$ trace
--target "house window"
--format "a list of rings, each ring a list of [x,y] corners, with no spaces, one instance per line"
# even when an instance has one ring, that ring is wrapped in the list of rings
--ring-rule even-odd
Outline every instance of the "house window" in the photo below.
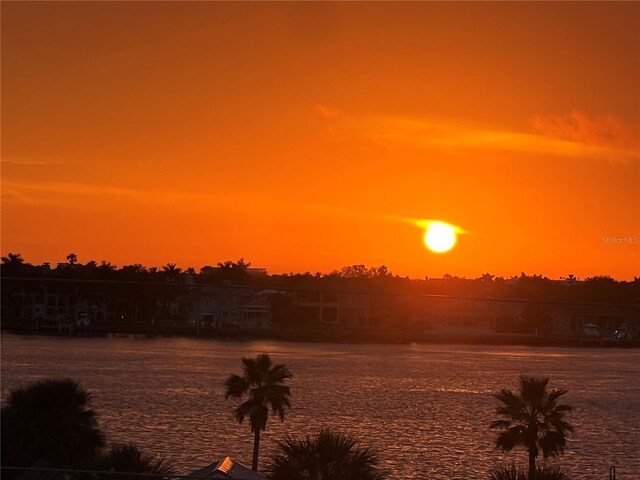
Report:
[[[319,292],[307,291],[299,291],[301,292],[297,292],[297,298],[298,302],[309,303],[318,302],[320,299],[320,294]]]
[[[338,297],[337,293],[329,292],[325,292],[323,295],[323,301],[327,303],[337,303],[338,299]]]

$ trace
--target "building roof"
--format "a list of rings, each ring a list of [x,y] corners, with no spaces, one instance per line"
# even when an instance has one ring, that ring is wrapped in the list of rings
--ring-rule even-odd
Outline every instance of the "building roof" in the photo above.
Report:
[[[192,473],[185,478],[190,479],[210,479],[215,480],[222,479],[245,480],[266,480],[265,476],[257,472],[253,471],[241,464],[235,461],[231,457],[227,456],[215,463],[200,469]]]

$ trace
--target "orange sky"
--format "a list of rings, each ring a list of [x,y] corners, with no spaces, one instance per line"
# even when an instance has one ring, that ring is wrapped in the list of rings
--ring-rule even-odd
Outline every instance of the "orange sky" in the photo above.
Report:
[[[76,252],[81,262],[106,259],[116,264],[201,266],[242,256],[273,273],[293,271],[329,271],[347,264],[388,265],[393,272],[418,278],[423,276],[540,273],[555,278],[572,273],[580,277],[603,274],[626,280],[640,274],[640,244],[603,242],[605,238],[640,237],[640,3],[406,3],[114,3],[15,3],[2,1],[2,253],[19,252],[31,263],[64,261],[68,252]],[[442,219],[468,231],[450,253],[437,255],[424,248],[421,231],[405,219]]]

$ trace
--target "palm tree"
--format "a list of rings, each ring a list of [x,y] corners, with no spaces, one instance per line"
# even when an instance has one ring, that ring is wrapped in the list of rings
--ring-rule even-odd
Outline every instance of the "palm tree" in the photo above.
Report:
[[[217,266],[221,269],[225,271],[230,271],[233,267],[236,264],[230,260],[228,260],[224,262],[218,262]]]
[[[15,254],[13,253],[8,253],[7,257],[1,257],[2,265],[2,271],[3,275],[7,276],[20,275],[24,274],[31,266],[26,264],[20,253]]]
[[[162,271],[166,274],[166,277],[168,281],[172,281],[178,278],[179,277],[182,270],[173,263],[167,263],[166,265],[162,267]]]
[[[13,253],[8,253],[8,257],[2,257],[1,260],[3,264],[14,265],[24,264],[24,259],[22,258],[20,253],[15,254]]]
[[[379,470],[377,456],[368,448],[358,447],[358,442],[352,437],[333,432],[328,429],[323,429],[314,436],[299,440],[295,440],[289,437],[278,444],[279,453],[274,456],[269,471],[271,480],[313,480],[330,479],[353,480],[381,480],[387,477]]]
[[[74,381],[65,379],[63,380],[44,380],[14,390],[10,393],[5,406],[1,409],[1,453],[3,465],[28,467],[38,460],[46,461],[58,468],[81,468],[93,460],[104,443],[103,436],[97,425],[96,412],[88,407],[91,396]]]
[[[522,446],[528,450],[529,458],[529,469],[528,476],[529,480],[533,480],[536,475],[536,458],[541,450],[545,459],[562,453],[566,444],[566,434],[574,430],[572,425],[565,421],[565,415],[574,408],[565,404],[558,404],[558,400],[568,392],[564,389],[547,390],[549,378],[540,378],[520,376],[520,387],[517,393],[504,389],[493,396],[503,404],[496,408],[496,414],[506,418],[493,421],[490,427],[501,430],[496,439],[496,448],[509,451],[518,446]]]
[[[269,356],[263,353],[255,358],[242,358],[243,368],[242,376],[235,374],[229,376],[225,383],[226,388],[225,399],[233,398],[240,399],[247,395],[247,400],[237,407],[233,415],[240,424],[248,416],[251,430],[254,434],[254,443],[252,469],[257,471],[260,437],[260,432],[266,428],[270,408],[273,413],[278,415],[281,421],[284,421],[286,408],[290,408],[290,388],[284,384],[285,380],[291,379],[292,375],[284,364],[273,365]]]
[[[244,257],[242,257],[233,265],[231,273],[231,278],[232,282],[240,284],[244,284],[247,282],[249,275],[249,269],[251,266],[251,262],[245,262]]]
[[[68,262],[70,265],[74,265],[77,264],[78,258],[77,259],[77,254],[73,253],[69,253],[66,258]]]
[[[231,281],[232,277],[232,274],[235,270],[235,263],[230,260],[223,262],[219,262],[217,265],[218,269],[215,276],[225,281]]]
[[[117,267],[109,262],[104,260],[103,259],[101,263],[99,266],[100,269],[106,271],[112,271],[116,270]]]
[[[251,264],[250,262],[245,262],[244,257],[241,257],[235,264],[235,266],[237,269],[246,271],[247,270],[250,268]]]
[[[127,444],[116,443],[112,445],[108,452],[99,458],[96,464],[95,470],[134,473],[139,473],[152,474],[160,476],[167,476],[173,474],[173,468],[164,459],[143,453],[136,445],[131,443]],[[139,480],[138,476],[118,475],[113,478],[120,480]],[[105,478],[113,477],[112,475],[106,475]]]

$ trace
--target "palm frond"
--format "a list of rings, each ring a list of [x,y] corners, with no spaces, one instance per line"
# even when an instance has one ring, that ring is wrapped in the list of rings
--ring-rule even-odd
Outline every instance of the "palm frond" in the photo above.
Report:
[[[113,444],[107,453],[98,460],[97,467],[98,469],[107,471],[111,470],[120,472],[137,473],[143,473],[159,475],[173,475],[173,468],[164,458],[157,458],[141,451],[135,444],[130,443],[128,444]],[[124,475],[124,480],[135,480],[136,477]]]
[[[378,467],[379,460],[375,453],[368,448],[359,446],[357,441],[352,437],[333,432],[327,429],[323,429],[315,435],[298,440],[288,437],[278,444],[278,453],[274,458],[269,468],[270,478],[274,480],[298,480],[319,479],[352,480],[380,480],[386,478]]]
[[[537,468],[535,478],[537,480],[569,480],[568,474],[560,467],[551,467]]]
[[[256,367],[256,359],[254,358],[243,357],[241,360],[243,364],[243,377],[248,380],[250,384],[257,384],[260,382],[259,373]]]
[[[265,377],[267,373],[268,373],[272,366],[272,362],[270,356],[266,354],[259,354],[256,358],[255,363],[256,361],[256,366],[261,372],[265,373]]]
[[[493,429],[497,428],[502,429],[508,429],[511,425],[511,421],[507,420],[496,420],[491,423],[490,428]]]
[[[525,435],[526,431],[526,428],[522,426],[517,425],[499,433],[496,439],[495,446],[498,449],[506,451],[510,451],[517,446],[526,446],[528,442]]]
[[[566,440],[565,435],[561,432],[554,430],[549,430],[543,434],[539,442],[544,457],[548,458],[552,456],[555,456],[563,452],[566,444]]]
[[[249,399],[236,408],[234,412],[234,417],[238,423],[242,423],[246,417],[250,417],[253,412],[255,408],[255,402],[253,399]]]
[[[241,398],[247,391],[249,387],[249,383],[247,379],[238,375],[234,374],[229,376],[225,383],[226,390],[225,393],[225,399],[234,398]]]
[[[566,389],[555,389],[550,392],[548,396],[549,400],[549,402],[554,402],[562,396],[566,394],[569,391]]]
[[[490,473],[490,480],[526,480],[526,476],[527,476],[525,472],[516,468],[515,463],[507,467],[500,467],[493,469]]]
[[[293,377],[292,375],[286,366],[282,364],[278,364],[268,371],[265,382],[268,384],[279,384],[284,382],[284,381]]]
[[[541,378],[534,377],[520,376],[520,397],[528,404],[535,407],[541,406],[547,393],[546,388],[549,381],[549,377],[539,377]]]

